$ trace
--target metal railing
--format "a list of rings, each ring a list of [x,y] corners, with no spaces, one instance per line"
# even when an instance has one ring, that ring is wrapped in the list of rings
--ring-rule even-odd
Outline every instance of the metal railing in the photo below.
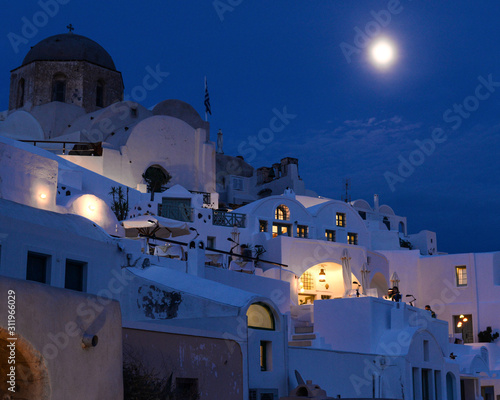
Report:
[[[92,156],[102,156],[102,142],[96,142],[95,143],[89,142],[60,141],[35,140],[18,140],[21,142],[27,143],[31,143],[35,146],[56,154],[69,155]]]
[[[245,228],[246,224],[246,215],[244,214],[228,212],[223,211],[213,210],[212,221],[213,219],[213,225],[232,227]]]
[[[189,192],[193,194],[202,194],[203,196],[203,204],[206,205],[211,205],[211,194],[207,192],[203,192],[190,190]]]
[[[161,215],[164,217],[180,221],[187,222],[193,222],[193,213],[194,209],[190,207],[181,206],[177,206],[163,205],[161,209]]]

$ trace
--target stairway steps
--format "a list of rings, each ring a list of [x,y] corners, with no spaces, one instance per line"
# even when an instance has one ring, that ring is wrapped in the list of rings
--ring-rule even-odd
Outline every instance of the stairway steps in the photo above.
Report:
[[[314,334],[299,334],[297,335],[292,335],[292,340],[296,341],[307,340],[312,340],[316,339],[316,335]]]
[[[299,340],[295,341],[289,341],[289,346],[298,347],[308,347],[312,346],[312,341],[308,340]]]
[[[298,334],[309,333],[313,333],[314,331],[314,326],[299,326],[295,327],[295,333]]]

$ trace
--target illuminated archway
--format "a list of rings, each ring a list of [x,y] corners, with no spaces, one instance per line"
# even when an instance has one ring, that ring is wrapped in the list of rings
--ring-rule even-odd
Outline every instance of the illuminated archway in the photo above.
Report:
[[[51,396],[48,372],[41,354],[34,349],[32,345],[21,337],[18,336],[15,342],[15,364],[16,368],[15,373],[15,394],[14,398],[45,400],[49,400]],[[11,366],[8,362],[10,354],[10,348],[6,346],[11,344],[8,333],[5,329],[0,328],[0,374],[2,378],[0,381],[0,393],[10,394],[8,390],[9,385],[6,378]]]
[[[316,300],[320,300],[342,298],[345,292],[342,271],[342,265],[334,262],[324,262],[313,266],[307,270],[299,277],[297,291],[299,305],[307,304],[311,304]],[[353,282],[361,282],[355,275],[351,273],[352,283],[352,295],[356,295],[356,290],[359,286]],[[362,293],[361,287],[358,293]]]

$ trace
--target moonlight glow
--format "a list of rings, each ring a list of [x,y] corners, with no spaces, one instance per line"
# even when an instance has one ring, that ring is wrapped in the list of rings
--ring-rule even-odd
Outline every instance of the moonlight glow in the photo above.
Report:
[[[379,66],[384,67],[389,66],[394,61],[396,56],[395,53],[395,49],[394,45],[390,42],[386,40],[381,40],[374,43],[370,50],[372,61]]]

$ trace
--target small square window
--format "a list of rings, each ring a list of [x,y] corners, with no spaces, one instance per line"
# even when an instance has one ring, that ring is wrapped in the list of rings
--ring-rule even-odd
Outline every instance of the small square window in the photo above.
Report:
[[[336,241],[336,232],[335,230],[331,230],[327,229],[326,231],[325,229],[325,238],[327,241],[334,242]]]
[[[49,262],[50,256],[31,252],[28,252],[27,263],[26,280],[34,281],[42,283],[49,283],[50,279],[49,274]]]
[[[356,233],[348,233],[348,244],[354,245],[358,245],[358,234]]]
[[[86,283],[87,267],[87,263],[71,260],[66,260],[65,277],[65,288],[77,291],[84,292],[86,291]]]
[[[216,237],[207,236],[207,247],[210,248],[214,249],[216,245]]]
[[[346,225],[346,214],[344,213],[336,213],[336,225],[339,227],[345,227]]]
[[[307,238],[308,236],[308,226],[301,225],[297,225],[297,237],[300,238]]]
[[[456,283],[458,287],[463,286],[467,286],[467,273],[466,266],[457,266],[455,267],[456,273]]]
[[[268,222],[264,220],[260,220],[259,223],[259,232],[267,232],[268,230]]]

